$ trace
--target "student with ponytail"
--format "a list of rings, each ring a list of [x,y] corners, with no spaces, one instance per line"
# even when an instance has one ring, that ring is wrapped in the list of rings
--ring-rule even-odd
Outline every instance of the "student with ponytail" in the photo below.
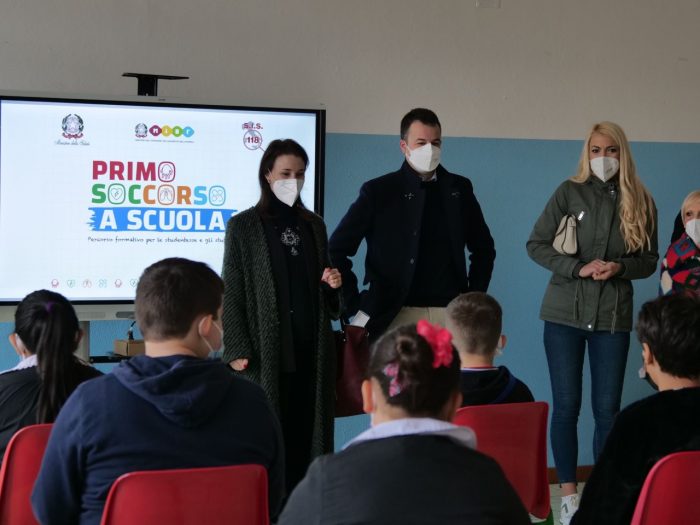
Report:
[[[455,426],[451,422],[462,398],[459,388],[460,362],[448,331],[421,319],[417,324],[400,327],[388,332],[373,345],[366,379],[362,386],[364,409],[371,417],[371,428],[354,439],[341,453],[320,457],[312,463],[306,476],[293,492],[279,521],[280,525],[297,524],[375,523],[506,524],[529,524],[527,512],[495,461],[474,450],[476,437],[471,429]]]
[[[4,454],[7,444],[16,431],[25,426],[37,423],[52,423],[68,397],[81,382],[102,374],[98,370],[80,362],[74,354],[80,340],[81,334],[76,314],[70,302],[60,294],[45,290],[39,290],[27,295],[19,304],[15,313],[15,329],[8,340],[20,358],[20,363],[12,369],[0,374],[0,454]]]

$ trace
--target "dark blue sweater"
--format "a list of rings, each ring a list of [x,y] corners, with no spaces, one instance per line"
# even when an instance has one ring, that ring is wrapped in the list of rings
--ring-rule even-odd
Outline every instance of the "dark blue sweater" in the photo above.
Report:
[[[534,397],[528,387],[521,381],[513,376],[507,367],[501,366],[494,369],[482,369],[462,370],[460,376],[460,389],[463,396],[462,406],[468,406],[494,404],[504,404],[534,401]]]
[[[260,387],[231,373],[229,368],[220,362],[184,356],[157,358],[137,356],[121,364],[113,373],[81,385],[69,399],[56,420],[32,497],[33,510],[41,523],[62,523],[99,524],[110,485],[121,475],[130,471],[178,468],[188,468],[253,463],[267,466],[270,486],[270,513],[275,517],[283,496],[284,479],[283,468],[284,462],[279,425]]]

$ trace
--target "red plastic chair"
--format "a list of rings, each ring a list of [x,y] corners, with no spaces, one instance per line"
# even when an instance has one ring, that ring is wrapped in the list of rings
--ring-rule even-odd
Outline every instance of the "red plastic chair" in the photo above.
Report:
[[[122,475],[113,484],[108,495],[101,523],[103,525],[231,525],[269,525],[267,470],[261,465],[238,465],[234,466],[133,472]]]
[[[700,523],[700,508],[696,501],[700,487],[700,451],[690,451],[670,454],[657,462],[647,476],[636,505],[631,525],[658,525],[690,523],[696,524]]]
[[[32,490],[40,468],[47,442],[53,425],[49,424],[39,424],[25,427],[16,432],[7,446],[0,471],[0,523],[16,525],[38,525],[31,508],[30,498]]]
[[[463,407],[458,410],[453,422],[458,425],[470,427],[475,431],[477,438],[477,450],[494,458],[502,468],[506,477],[514,488],[529,513],[540,519],[548,519],[551,509],[549,487],[547,476],[547,446],[546,442],[548,406],[545,402],[518,403],[472,406]]]

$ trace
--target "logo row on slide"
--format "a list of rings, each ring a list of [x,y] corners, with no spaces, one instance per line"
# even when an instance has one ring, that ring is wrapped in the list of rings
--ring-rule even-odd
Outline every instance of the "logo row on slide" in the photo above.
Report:
[[[91,288],[100,288],[104,289],[112,287],[117,288],[128,287],[135,288],[138,283],[138,278],[133,278],[124,280],[117,278],[112,281],[106,278],[101,278],[94,280],[88,278],[82,279],[66,279],[62,281],[57,278],[53,278],[50,283],[51,288],[55,289],[64,286],[71,289],[78,288],[90,289]]]

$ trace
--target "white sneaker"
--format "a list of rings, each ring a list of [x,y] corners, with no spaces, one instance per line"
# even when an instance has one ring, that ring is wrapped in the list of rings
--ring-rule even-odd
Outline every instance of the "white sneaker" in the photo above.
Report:
[[[561,525],[569,525],[570,522],[573,516],[579,508],[579,494],[573,494],[571,495],[562,497],[561,499],[560,516],[559,521]]]

